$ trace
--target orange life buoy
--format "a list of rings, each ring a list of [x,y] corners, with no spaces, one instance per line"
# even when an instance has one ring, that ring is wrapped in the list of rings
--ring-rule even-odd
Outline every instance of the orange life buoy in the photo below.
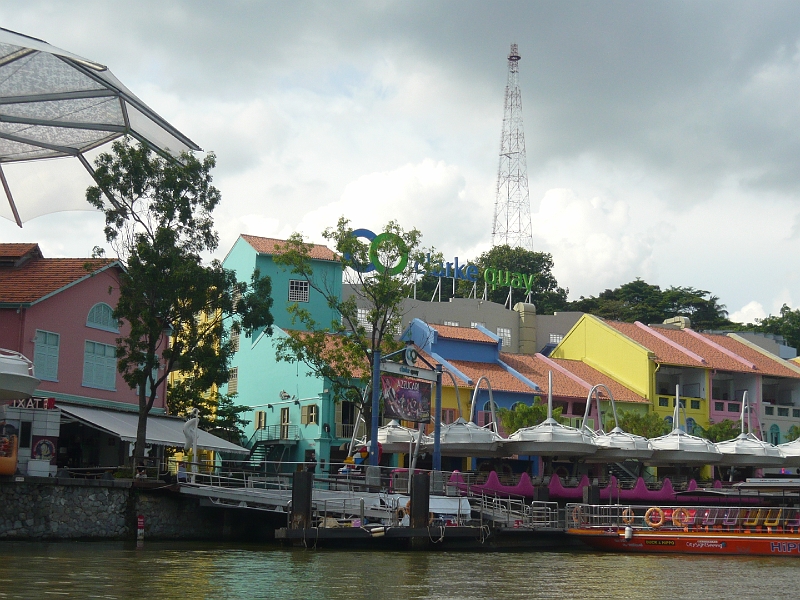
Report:
[[[623,510],[621,514],[622,522],[627,525],[629,525],[633,523],[635,516],[633,509],[629,507]]]
[[[672,521],[675,526],[679,527],[683,527],[688,524],[688,521],[690,517],[689,511],[684,508],[678,508],[673,511],[672,516]]]
[[[646,524],[655,529],[660,528],[664,523],[664,511],[659,507],[650,507],[646,512],[644,518]],[[652,520],[654,515],[656,516],[656,520]]]

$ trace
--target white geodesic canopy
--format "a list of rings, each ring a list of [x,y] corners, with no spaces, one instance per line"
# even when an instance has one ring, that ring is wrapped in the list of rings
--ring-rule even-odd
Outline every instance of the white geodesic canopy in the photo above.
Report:
[[[184,151],[201,150],[198,146],[163,119],[126,88],[105,66],[54,47],[43,41],[0,28],[0,164],[70,156],[77,157],[91,173],[91,168],[83,153],[126,135],[145,143],[159,153],[177,156]],[[21,221],[0,166],[0,177],[17,223],[21,227]]]

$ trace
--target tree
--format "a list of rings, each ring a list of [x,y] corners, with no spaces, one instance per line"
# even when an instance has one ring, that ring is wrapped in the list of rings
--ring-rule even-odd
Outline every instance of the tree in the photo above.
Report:
[[[796,425],[792,425],[785,436],[786,442],[791,442],[797,440],[800,436],[800,428]]]
[[[774,334],[781,335],[784,339],[787,345],[796,348],[800,348],[800,309],[792,310],[788,305],[784,304],[780,311],[780,315],[776,316],[770,315],[764,319],[758,320],[755,327],[757,331]]]
[[[250,283],[239,282],[233,272],[222,268],[219,260],[204,265],[200,254],[214,251],[219,245],[211,214],[220,200],[219,191],[213,186],[210,172],[215,163],[214,154],[209,154],[201,161],[191,154],[183,154],[178,161],[155,156],[142,144],[134,146],[126,140],[113,143],[112,153],[103,153],[96,159],[95,184],[87,190],[87,202],[105,213],[105,237],[125,267],[120,279],[120,297],[113,316],[130,327],[128,333],[117,339],[117,366],[126,383],[139,394],[139,416],[133,465],[143,460],[146,441],[147,416],[152,408],[159,388],[173,370],[179,369],[185,373],[184,392],[199,399],[201,392],[227,381],[232,345],[228,335],[228,329],[250,335],[257,329],[264,328],[271,334],[271,283],[255,271]],[[166,334],[174,334],[169,345]]]
[[[712,424],[707,428],[703,429],[696,425],[696,430],[701,429],[696,434],[709,440],[715,443],[730,440],[735,438],[741,433],[741,421],[732,421],[728,419],[723,419],[722,421]]]
[[[289,362],[301,362],[309,366],[309,374],[329,380],[335,398],[339,400],[346,398],[359,405],[368,424],[371,417],[371,402],[363,400],[363,391],[370,380],[375,352],[379,350],[385,354],[403,346],[393,336],[399,334],[402,320],[401,302],[411,294],[415,276],[413,265],[415,260],[421,260],[420,232],[415,229],[406,232],[394,221],[389,222],[370,245],[354,237],[348,220],[342,217],[335,228],[327,228],[322,235],[333,244],[341,259],[345,283],[352,285],[353,295],[344,300],[332,284],[315,278],[310,253],[312,246],[304,242],[300,234],[293,234],[274,257],[274,261],[308,282],[309,286],[324,297],[329,306],[342,317],[329,323],[317,323],[309,312],[297,303],[289,308],[293,320],[303,329],[288,332],[288,336],[277,344],[277,359]],[[375,265],[376,269],[367,271],[369,264]],[[365,312],[359,314],[359,305]]]
[[[607,289],[596,297],[582,298],[569,304],[570,309],[589,313],[603,318],[627,322],[638,321],[647,324],[657,324],[674,317],[684,316],[689,318],[693,329],[701,331],[728,327],[732,325],[728,318],[724,305],[719,304],[719,298],[707,291],[689,287],[671,287],[665,291],[638,278],[613,290]]]
[[[551,253],[529,251],[523,248],[513,248],[507,245],[500,245],[492,248],[478,257],[474,262],[484,274],[487,268],[512,273],[520,273],[526,276],[534,276],[531,288],[530,301],[536,306],[538,314],[551,314],[564,308],[567,304],[568,289],[561,288],[552,272],[554,265]],[[504,305],[509,293],[509,282],[499,283],[493,287],[489,281],[487,299]],[[527,289],[515,289],[513,298],[517,301],[526,301]],[[468,295],[471,284],[461,282],[463,295]]]
[[[663,419],[655,412],[642,413],[636,412],[621,411],[618,416],[619,425],[624,431],[647,438],[654,438],[669,433],[671,429],[669,422]]]
[[[511,409],[501,408],[498,411],[498,416],[505,432],[508,436],[521,428],[535,426],[541,424],[547,417],[547,404],[542,401],[541,397],[535,396],[532,406],[527,405],[521,402],[514,405]],[[558,420],[562,412],[562,407],[556,407],[553,411],[553,419]]]

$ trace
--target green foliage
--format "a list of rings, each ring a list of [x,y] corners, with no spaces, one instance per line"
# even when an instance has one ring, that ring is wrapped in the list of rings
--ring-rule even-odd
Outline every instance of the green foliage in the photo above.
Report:
[[[707,428],[703,429],[696,425],[694,434],[705,438],[715,443],[730,440],[735,438],[741,433],[741,421],[732,421],[727,418],[722,421],[712,424]]]
[[[412,294],[415,276],[413,267],[415,259],[421,259],[420,232],[415,229],[406,232],[394,221],[387,224],[382,231],[394,235],[379,245],[380,264],[396,265],[407,252],[410,260],[401,272],[392,275],[388,270],[365,273],[358,267],[369,263],[369,245],[354,236],[348,220],[340,217],[336,227],[326,229],[322,235],[335,246],[343,267],[345,283],[351,285],[352,295],[343,300],[333,285],[314,276],[310,252],[312,246],[304,242],[300,234],[293,234],[272,259],[309,283],[341,317],[329,323],[317,323],[308,310],[297,304],[289,307],[293,320],[301,330],[292,332],[277,344],[277,359],[289,362],[304,362],[310,369],[310,374],[330,381],[335,398],[345,397],[361,405],[361,391],[371,378],[372,358],[376,350],[388,353],[403,346],[393,336],[399,332],[402,323],[401,302]],[[362,409],[368,420],[371,406],[368,401]],[[359,319],[358,306],[367,307],[366,315]]]
[[[646,324],[661,323],[667,319],[680,316],[688,317],[694,330],[708,330],[731,326],[724,305],[719,304],[719,298],[706,291],[688,287],[672,287],[662,291],[659,286],[651,285],[640,279],[636,279],[613,290],[607,289],[596,297],[582,298],[569,304],[569,309],[589,313],[607,319],[629,322],[639,321]]]
[[[636,412],[621,411],[618,415],[619,426],[626,432],[642,436],[648,438],[654,438],[668,433],[672,430],[669,422],[663,419],[655,412],[642,413]]]
[[[159,387],[173,370],[179,368],[187,374],[184,393],[199,398],[204,390],[227,381],[232,347],[228,334],[229,328],[250,335],[261,327],[271,334],[271,282],[255,271],[250,284],[237,281],[234,273],[224,269],[219,261],[204,265],[200,254],[215,251],[218,241],[211,214],[220,200],[219,191],[212,185],[210,172],[216,162],[212,153],[200,161],[191,154],[183,154],[180,161],[171,161],[155,155],[144,145],[131,146],[127,141],[114,142],[112,153],[103,153],[96,160],[95,185],[87,190],[87,201],[105,214],[105,235],[124,267],[120,280],[120,297],[113,316],[127,325],[117,343],[118,370],[131,388],[139,391],[139,422],[135,455],[137,463],[143,456],[146,436],[146,418],[154,403]],[[166,331],[174,334],[168,345]]]
[[[547,417],[547,404],[543,402],[539,396],[536,396],[532,405],[527,405],[521,402],[514,405],[512,409],[502,408],[498,409],[497,413],[503,427],[507,435],[509,435],[520,429],[537,425],[543,422]],[[553,409],[553,417],[556,421],[560,418],[562,411],[561,406]]]
[[[785,436],[785,441],[790,442],[800,438],[800,427],[796,425],[792,425],[788,431]]]
[[[764,319],[758,320],[755,329],[760,332],[781,335],[784,339],[787,345],[796,348],[800,348],[800,309],[792,310],[788,305],[784,304],[780,311],[780,315],[776,316],[770,315]]]

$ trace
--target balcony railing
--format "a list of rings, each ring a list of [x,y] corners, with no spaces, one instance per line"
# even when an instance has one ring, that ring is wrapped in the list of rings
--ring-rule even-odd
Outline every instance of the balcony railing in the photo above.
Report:
[[[279,424],[275,425],[269,425],[263,428],[257,429],[251,440],[252,442],[267,441],[296,441],[300,439],[300,429],[297,425],[285,424]]]

